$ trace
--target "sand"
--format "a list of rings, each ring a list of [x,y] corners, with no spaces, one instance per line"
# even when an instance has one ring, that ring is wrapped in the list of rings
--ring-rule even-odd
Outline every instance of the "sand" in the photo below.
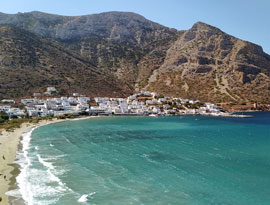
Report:
[[[17,151],[19,148],[21,137],[22,134],[31,130],[32,128],[49,124],[63,121],[67,121],[67,119],[55,119],[51,120],[41,121],[37,124],[29,123],[22,124],[20,128],[16,129],[12,132],[9,132],[1,130],[0,139],[0,198],[1,196],[2,200],[0,203],[0,205],[4,205],[9,204],[9,197],[5,194],[6,192],[15,188],[16,178],[17,175],[19,174],[18,165],[15,164],[16,156]],[[87,118],[91,118],[92,117],[87,117]]]

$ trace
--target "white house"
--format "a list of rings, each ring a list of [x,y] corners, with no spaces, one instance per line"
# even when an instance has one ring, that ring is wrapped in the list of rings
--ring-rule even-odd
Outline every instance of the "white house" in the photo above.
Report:
[[[54,87],[47,87],[47,92],[57,92],[56,88]]]
[[[128,105],[126,101],[124,101],[120,102],[120,106],[119,104],[121,112],[124,113],[128,113]]]
[[[0,106],[0,112],[6,112],[10,110],[11,108],[11,106],[6,106],[8,105],[4,106]]]
[[[33,93],[33,96],[36,97],[40,97],[41,95],[41,93]]]
[[[15,104],[15,101],[11,99],[4,99],[0,101],[3,103]]]

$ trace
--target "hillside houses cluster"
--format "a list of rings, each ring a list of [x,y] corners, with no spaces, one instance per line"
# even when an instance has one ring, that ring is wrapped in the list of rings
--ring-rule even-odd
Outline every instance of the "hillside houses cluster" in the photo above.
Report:
[[[109,115],[111,114],[118,115],[169,115],[192,114],[203,114],[201,115],[210,114],[218,115],[222,112],[219,106],[209,103],[202,104],[198,101],[194,101],[186,99],[167,97],[160,96],[156,93],[152,92],[141,92],[128,97],[129,98],[95,98],[95,102],[99,106],[91,107],[90,112],[95,113],[101,113]],[[186,105],[191,105],[190,107],[186,107]],[[195,104],[197,106],[191,106]]]
[[[25,109],[14,107],[14,101],[7,99],[4,101],[5,105],[0,106],[0,111],[5,112],[11,117],[15,115],[19,117],[26,116],[26,115],[32,117],[57,116],[65,114],[77,114],[81,112],[89,112],[89,114],[98,115],[170,115],[193,114],[200,114],[204,115],[207,114],[218,115],[222,113],[221,109],[216,105],[209,103],[202,104],[198,101],[194,101],[186,99],[161,96],[153,92],[141,92],[136,94],[132,95],[127,98],[118,98],[96,97],[91,100],[89,97],[82,96],[78,93],[74,93],[72,97],[54,97],[43,99],[37,97],[26,99],[21,99],[19,106]],[[56,92],[56,89],[49,87],[46,92]],[[38,96],[36,92],[33,96]]]
[[[9,105],[4,105],[0,106],[0,112],[4,112],[8,114],[9,117],[15,116],[20,117],[22,117],[26,115],[25,110],[14,107],[12,107]]]
[[[61,97],[59,98],[49,98],[45,100],[35,98],[31,99],[22,99],[21,102],[25,107],[26,112],[30,117],[45,116],[57,116],[65,114],[72,114],[79,113],[83,111],[88,111],[89,109],[89,104],[90,98],[88,97]]]

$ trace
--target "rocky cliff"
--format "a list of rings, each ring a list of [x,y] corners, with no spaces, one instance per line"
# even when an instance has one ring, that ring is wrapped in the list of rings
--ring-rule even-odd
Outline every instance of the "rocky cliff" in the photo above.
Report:
[[[165,60],[153,73],[149,78],[146,88],[153,90],[159,90],[165,94],[173,94],[177,93],[183,96],[200,99],[204,101],[240,103],[255,102],[270,102],[269,86],[270,60],[270,56],[264,53],[260,46],[241,40],[227,34],[216,28],[198,21],[191,29],[181,33],[176,41],[172,43],[166,54]]]

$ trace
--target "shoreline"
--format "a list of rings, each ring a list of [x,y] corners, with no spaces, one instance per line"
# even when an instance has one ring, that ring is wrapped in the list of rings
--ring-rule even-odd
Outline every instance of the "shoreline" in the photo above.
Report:
[[[5,205],[9,203],[11,199],[17,199],[14,197],[6,195],[7,192],[18,188],[16,184],[16,177],[20,174],[19,166],[16,162],[17,158],[17,152],[22,149],[21,144],[22,136],[23,134],[31,131],[32,129],[51,124],[65,121],[76,120],[80,120],[89,119],[97,116],[90,116],[88,117],[79,118],[73,119],[61,119],[43,120],[36,124],[32,123],[24,123],[18,128],[13,131],[7,132],[9,131],[1,130],[0,139],[0,196],[2,199],[1,204]]]

